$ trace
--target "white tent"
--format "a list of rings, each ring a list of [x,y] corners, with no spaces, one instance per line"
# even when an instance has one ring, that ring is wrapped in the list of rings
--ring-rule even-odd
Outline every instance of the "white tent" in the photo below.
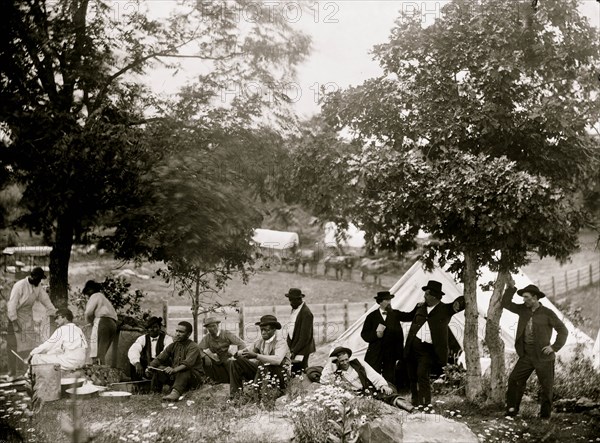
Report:
[[[436,280],[442,283],[444,294],[442,301],[447,303],[452,301],[463,294],[463,288],[461,283],[457,282],[452,274],[438,267],[430,273],[424,271],[420,262],[416,262],[389,291],[396,296],[392,300],[392,308],[404,311],[411,311],[417,303],[423,301],[423,292],[421,288],[426,285],[428,280]],[[592,339],[573,325],[548,299],[544,298],[541,303],[545,306],[555,311],[568,328],[569,334],[566,344],[557,355],[564,360],[570,360],[574,354],[578,343],[583,344],[585,353],[591,357],[594,343]],[[368,313],[376,309],[378,305],[374,304],[371,308],[342,334],[334,343],[332,347],[339,346],[344,346],[353,350],[353,356],[364,357],[368,345],[360,336],[362,326]],[[488,270],[483,270],[482,275],[478,281],[477,297],[479,316],[479,336],[481,343],[485,336],[485,319],[492,291],[483,291],[479,285],[495,281],[496,274]],[[514,343],[518,320],[518,316],[505,309],[500,320],[501,332],[501,337],[504,341],[506,353],[515,353]],[[464,335],[464,311],[453,316],[449,326],[458,342],[462,347]],[[521,288],[533,282],[525,275],[520,273],[513,276],[517,287]],[[482,372],[489,366],[489,359],[482,358]],[[515,293],[514,302],[522,303],[522,298]],[[406,322],[403,326],[406,337],[410,323]]]
[[[299,237],[297,233],[293,232],[280,231],[264,229],[255,229],[252,241],[262,248],[267,248],[277,250],[285,250],[299,245]]]
[[[344,231],[346,238],[345,240],[340,242],[340,245],[345,248],[347,247],[354,248],[364,248],[366,243],[365,240],[365,232],[360,230],[350,222],[348,229]],[[333,222],[326,222],[324,229],[325,233],[324,240],[325,247],[337,247],[336,236],[338,229],[337,225]]]

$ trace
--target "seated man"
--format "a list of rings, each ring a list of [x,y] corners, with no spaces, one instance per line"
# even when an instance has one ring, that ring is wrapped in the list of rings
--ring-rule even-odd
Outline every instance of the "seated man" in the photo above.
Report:
[[[386,381],[384,377],[376,371],[366,362],[355,359],[350,360],[353,351],[348,348],[342,347],[337,347],[330,353],[331,362],[324,367],[320,379],[320,384],[327,384],[340,383],[350,390],[354,391],[358,394],[368,394],[391,405],[404,409],[410,412],[413,408],[411,404],[403,399],[398,395],[395,387]]]
[[[202,369],[202,360],[200,354],[200,350],[195,342],[189,339],[193,329],[191,324],[185,320],[177,324],[174,342],[167,346],[155,359],[150,362],[145,375],[150,378],[152,372],[152,386],[154,390],[159,390],[165,385],[173,387],[170,393],[162,398],[166,401],[178,401],[181,395],[188,390],[196,387],[201,383]]]
[[[257,324],[260,328],[261,338],[257,340],[251,348],[241,350],[236,353],[236,359],[232,361],[229,367],[230,385],[230,396],[232,397],[242,392],[244,380],[253,380],[258,384],[269,379],[278,378],[278,389],[283,392],[289,378],[291,366],[290,351],[285,339],[279,336],[276,332],[282,327],[274,315],[264,315]]]
[[[204,320],[203,324],[208,332],[203,338],[198,345],[202,352],[205,375],[209,377],[217,383],[229,383],[229,366],[231,362],[230,358],[234,352],[230,352],[230,347],[235,346],[239,350],[248,347],[241,339],[231,332],[226,330],[220,330],[220,321],[214,317],[209,317]]]
[[[164,348],[173,342],[172,337],[166,334],[162,329],[162,318],[153,316],[148,319],[145,326],[147,333],[138,337],[129,349],[127,355],[130,362],[130,375],[132,380],[142,380],[149,363],[164,350]]]
[[[58,327],[48,340],[32,350],[29,355],[29,359],[32,365],[47,364],[58,364],[64,370],[73,370],[82,367],[85,363],[87,344],[83,331],[72,322],[73,318],[73,313],[68,309],[63,308],[56,311],[56,315],[55,322]]]

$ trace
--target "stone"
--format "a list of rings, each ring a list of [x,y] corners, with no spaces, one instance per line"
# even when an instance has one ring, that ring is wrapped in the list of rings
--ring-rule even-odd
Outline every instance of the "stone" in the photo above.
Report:
[[[236,426],[232,440],[237,441],[234,436],[243,437],[243,441],[269,442],[274,443],[287,443],[294,440],[294,427],[292,422],[284,417],[279,413],[266,411],[246,418],[240,419]]]
[[[208,401],[219,402],[225,403],[229,399],[230,389],[230,385],[225,383],[221,384],[215,384],[217,385],[207,384],[203,385],[194,391],[193,396],[194,400],[199,401]]]
[[[478,437],[470,430],[466,424],[442,416],[438,414],[418,413],[409,414],[402,411],[403,431],[403,442],[451,443],[478,443]]]

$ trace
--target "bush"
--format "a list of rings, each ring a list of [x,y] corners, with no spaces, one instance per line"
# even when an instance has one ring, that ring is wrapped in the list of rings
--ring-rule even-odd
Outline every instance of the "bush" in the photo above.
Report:
[[[317,388],[312,394],[298,398],[290,403],[286,409],[293,422],[296,441],[301,442],[325,442],[330,441],[350,442],[358,440],[358,430],[360,426],[380,413],[379,401],[372,398],[359,397],[339,385],[324,385]]]
[[[146,319],[151,315],[149,310],[143,311],[141,308],[141,302],[145,295],[140,289],[130,292],[131,283],[120,277],[115,278],[109,275],[102,283],[103,293],[111,303],[117,312],[119,319],[119,325],[126,324],[142,328]],[[79,316],[83,315],[88,298],[80,293],[69,292],[69,299],[70,305],[74,306],[79,312]]]

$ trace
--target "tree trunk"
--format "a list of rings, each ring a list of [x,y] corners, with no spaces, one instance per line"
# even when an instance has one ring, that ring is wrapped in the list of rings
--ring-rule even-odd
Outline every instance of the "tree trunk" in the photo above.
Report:
[[[508,274],[506,270],[500,270],[495,282],[487,313],[485,341],[489,351],[491,360],[491,371],[490,375],[491,389],[491,400],[495,403],[504,403],[505,386],[505,350],[504,344],[500,336],[500,320],[502,313],[502,297]]]
[[[50,261],[49,265],[50,273],[50,297],[52,302],[56,308],[68,306],[68,272],[71,250],[73,242],[74,225],[71,217],[63,213],[57,220],[56,231],[53,248],[50,254]]]
[[[200,272],[201,271],[197,270],[196,275],[196,284],[194,297],[193,310],[193,321],[194,341],[198,344],[198,321],[200,302]]]
[[[464,314],[465,318],[465,326],[463,347],[465,352],[467,370],[466,377],[466,393],[467,399],[473,401],[482,391],[481,372],[478,332],[478,317],[477,296],[476,292],[477,286],[477,271],[476,254],[470,251],[465,253],[465,269],[463,279],[465,301],[466,305]]]

